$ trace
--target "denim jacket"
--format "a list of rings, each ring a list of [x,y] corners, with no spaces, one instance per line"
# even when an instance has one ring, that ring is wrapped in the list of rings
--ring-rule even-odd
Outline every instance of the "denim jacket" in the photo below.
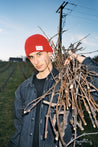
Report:
[[[16,130],[15,134],[12,137],[10,141],[8,146],[11,147],[32,147],[33,139],[34,128],[35,120],[36,107],[31,110],[29,114],[28,112],[25,116],[23,113],[23,109],[28,103],[37,98],[37,95],[35,87],[33,83],[33,79],[34,75],[31,76],[33,77],[31,77],[22,83],[18,88],[15,93],[14,110],[14,123]],[[58,142],[54,141],[54,136],[52,128],[50,123],[48,123],[48,134],[46,139],[44,139],[45,119],[46,113],[47,115],[48,106],[44,104],[41,102],[40,114],[39,131],[39,143],[40,147],[54,147],[58,146]],[[52,77],[50,73],[49,75],[46,79],[45,84],[43,90],[43,94],[47,92],[54,83],[55,82]],[[68,125],[68,132],[65,139],[69,141],[72,134],[72,130],[70,125]],[[54,78],[58,73],[58,72],[54,67],[52,71]],[[49,96],[46,96],[45,99],[49,101]]]
[[[18,88],[15,93],[14,110],[14,123],[16,130],[15,134],[12,136],[10,141],[8,147],[32,147],[33,141],[34,126],[35,122],[36,107],[35,107],[28,113],[24,115],[23,111],[26,105],[33,100],[37,98],[37,94],[36,89],[33,83],[33,79],[34,75],[32,75],[32,76],[21,84]],[[46,140],[45,138],[44,140],[45,122],[45,117],[47,113],[48,107],[47,105],[43,104],[43,102],[41,102],[40,114],[39,131],[39,146],[42,147],[56,147],[58,146],[58,142],[54,141],[54,136],[52,128],[50,123],[48,123],[48,132]],[[55,82],[52,77],[50,73],[49,75],[46,79],[45,84],[43,90],[43,94],[47,92]],[[64,137],[66,142],[69,142],[72,136],[72,130],[71,126],[69,122],[71,116],[71,112],[70,112],[68,117],[69,117],[68,121],[67,125],[68,124],[66,131],[66,133]],[[90,58],[87,58],[83,63],[84,65],[89,64],[93,65],[93,68],[97,66],[93,64]],[[55,77],[58,73],[58,72],[54,67],[52,71],[52,72]],[[97,80],[96,79],[95,84],[97,87],[98,89],[98,77]],[[98,100],[98,93],[97,93],[94,95],[97,100]],[[49,101],[49,96],[46,96],[44,99]]]

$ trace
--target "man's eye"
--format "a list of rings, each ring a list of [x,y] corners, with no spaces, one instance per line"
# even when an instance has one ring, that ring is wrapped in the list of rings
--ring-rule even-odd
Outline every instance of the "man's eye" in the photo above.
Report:
[[[39,52],[38,54],[40,57],[41,53],[41,52]]]
[[[33,56],[29,56],[30,59],[33,59]]]

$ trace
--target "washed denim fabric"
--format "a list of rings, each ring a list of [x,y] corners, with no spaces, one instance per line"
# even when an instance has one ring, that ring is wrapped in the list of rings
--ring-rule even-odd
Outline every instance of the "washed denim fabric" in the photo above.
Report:
[[[11,147],[32,147],[33,139],[34,127],[35,117],[36,107],[33,108],[30,113],[28,113],[24,115],[23,111],[26,105],[33,100],[37,98],[37,95],[35,87],[33,83],[33,79],[34,75],[33,76],[22,83],[18,88],[15,93],[14,110],[14,123],[16,130],[15,134],[12,136],[8,146]],[[40,116],[39,129],[39,143],[40,147],[53,147],[58,146],[58,142],[54,141],[54,135],[50,122],[48,124],[48,135],[47,139],[44,139],[45,120],[45,117],[47,113],[48,108],[49,107],[41,102]],[[43,94],[46,93],[55,82],[50,74],[46,79],[44,87]],[[72,135],[72,130],[70,125],[68,125],[68,129],[65,131],[67,132],[65,137],[67,142],[69,141]],[[52,72],[55,77],[58,73],[58,72],[54,67],[52,71]],[[51,96],[46,96],[45,99],[49,101],[49,97]],[[56,102],[56,98],[54,98],[55,103]],[[59,86],[59,84],[57,87],[58,90]]]
[[[8,147],[32,147],[33,139],[35,116],[36,111],[36,107],[33,108],[30,113],[28,113],[24,115],[23,111],[26,105],[33,100],[37,98],[37,95],[35,87],[33,83],[33,76],[35,75],[32,75],[32,77],[23,82],[18,88],[15,93],[14,110],[14,123],[16,130],[15,134],[12,136],[10,141]],[[39,131],[39,143],[40,147],[54,147],[58,146],[58,142],[55,142],[54,139],[54,134],[50,123],[48,123],[48,132],[47,137],[45,140],[44,137],[45,121],[45,117],[47,113],[48,107],[47,105],[43,104],[43,102],[41,102],[40,114]],[[65,133],[64,140],[67,142],[69,142],[72,137],[72,130],[71,126],[69,122],[71,115],[71,110],[69,113],[68,119],[68,123],[66,131],[65,129]],[[47,92],[47,91],[55,82],[50,74],[47,78],[45,82],[43,93],[43,94]],[[91,65],[91,67],[88,68],[92,70],[91,68],[92,66],[94,70],[95,67],[97,71],[95,72],[98,72],[98,67],[90,58],[86,58],[83,63],[85,65]],[[95,76],[94,79],[94,83],[97,88],[98,88],[98,77]],[[52,72],[55,77],[58,73],[58,72],[54,67],[52,71]],[[98,100],[98,93],[93,93],[94,98],[97,100]],[[45,100],[49,101],[49,96],[47,96],[46,95]],[[54,98],[54,103],[56,100],[56,98]],[[59,84],[57,87],[58,90],[59,86]]]
[[[98,67],[98,63],[93,60],[89,57],[87,57],[83,62],[82,64],[87,68],[85,69],[89,69],[87,70],[95,72],[98,74]],[[91,82],[98,90],[98,75],[97,76],[92,75],[91,77],[93,78],[88,78],[88,81]],[[91,94],[95,101],[98,101],[98,91],[94,91],[96,92],[91,92]],[[86,65],[87,66],[85,66],[85,65]]]

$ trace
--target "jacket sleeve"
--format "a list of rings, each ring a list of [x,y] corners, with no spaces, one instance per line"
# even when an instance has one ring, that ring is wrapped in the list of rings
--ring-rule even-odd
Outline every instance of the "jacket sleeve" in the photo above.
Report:
[[[87,57],[83,62],[82,64],[85,66],[86,65],[89,71],[93,71],[97,73],[98,75],[98,63],[94,61],[94,60],[89,57]],[[92,83],[98,90],[98,76],[92,75],[93,82]],[[91,94],[95,101],[98,101],[98,91],[94,91],[96,92],[92,92]],[[89,78],[88,81],[90,81],[91,82]]]
[[[8,147],[19,147],[20,138],[22,126],[23,111],[23,102],[21,96],[21,92],[20,91],[21,87],[19,86],[20,87],[16,90],[15,94],[14,105],[14,125],[16,130],[15,133],[11,138],[9,142]]]

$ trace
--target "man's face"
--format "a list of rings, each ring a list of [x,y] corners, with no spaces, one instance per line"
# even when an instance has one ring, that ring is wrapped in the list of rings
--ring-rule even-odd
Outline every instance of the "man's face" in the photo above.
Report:
[[[44,71],[48,68],[49,68],[50,65],[51,67],[52,62],[51,64],[51,59],[50,58],[52,54],[51,52],[33,52],[29,54],[29,57],[30,61],[33,65],[39,72],[43,72]]]

